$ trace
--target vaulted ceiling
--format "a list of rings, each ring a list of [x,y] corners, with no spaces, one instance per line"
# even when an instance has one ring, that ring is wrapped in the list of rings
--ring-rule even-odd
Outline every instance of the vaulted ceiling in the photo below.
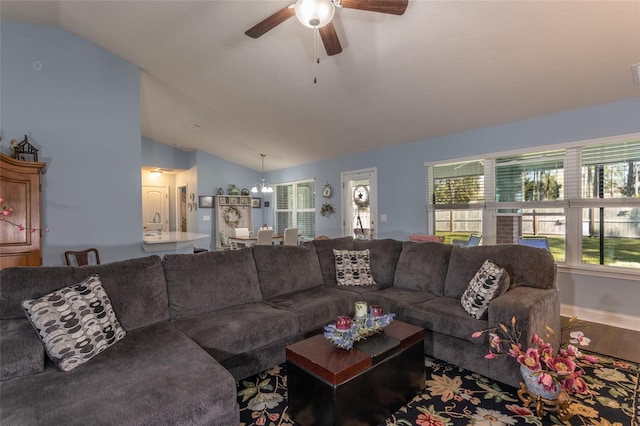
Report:
[[[248,37],[243,32],[294,0],[230,1],[18,1],[2,0],[0,11],[3,20],[60,26],[140,66],[142,135],[182,149],[199,149],[259,171],[261,153],[266,153],[265,170],[270,170],[503,123],[640,96],[640,87],[632,79],[632,65],[640,63],[640,1],[440,1],[410,0],[405,15],[399,16],[342,8],[337,10],[333,21],[344,52],[328,58],[321,47],[320,64],[314,61],[313,31],[291,18],[256,40]]]

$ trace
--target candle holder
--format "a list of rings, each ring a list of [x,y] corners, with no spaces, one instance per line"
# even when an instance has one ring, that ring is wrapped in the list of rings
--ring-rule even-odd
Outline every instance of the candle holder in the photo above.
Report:
[[[355,304],[355,316],[358,318],[366,318],[368,314],[368,309],[367,302],[365,301],[356,301]]]

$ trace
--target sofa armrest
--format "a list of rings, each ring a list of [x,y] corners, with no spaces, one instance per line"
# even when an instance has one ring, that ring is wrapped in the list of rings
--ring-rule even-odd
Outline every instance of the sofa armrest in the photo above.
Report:
[[[36,374],[43,372],[45,367],[45,351],[43,343],[34,329],[27,319],[22,319],[0,320],[0,358],[2,361],[0,371],[0,380],[7,380],[18,377]]]
[[[517,318],[517,328],[522,331],[521,343],[525,346],[530,344],[535,333],[543,339],[547,333],[546,327],[553,329],[556,335],[548,337],[547,341],[557,348],[560,342],[561,332],[559,289],[543,289],[521,286],[512,289],[490,302],[488,312],[488,328],[498,327],[500,323],[510,326],[512,316]]]

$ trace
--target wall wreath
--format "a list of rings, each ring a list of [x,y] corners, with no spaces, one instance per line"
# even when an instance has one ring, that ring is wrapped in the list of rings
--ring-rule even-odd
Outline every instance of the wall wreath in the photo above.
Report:
[[[229,206],[224,209],[223,218],[226,225],[235,228],[240,224],[240,220],[242,217],[241,212],[234,206]]]

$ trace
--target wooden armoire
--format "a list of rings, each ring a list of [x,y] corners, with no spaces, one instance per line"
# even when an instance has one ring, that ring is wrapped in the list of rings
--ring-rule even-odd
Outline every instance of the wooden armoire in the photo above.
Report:
[[[12,266],[38,266],[42,265],[41,249],[41,176],[45,169],[46,163],[40,162],[20,161],[0,153],[0,196],[3,200],[2,204],[14,210],[5,217],[5,221],[0,221],[0,269]],[[6,221],[23,226],[24,230]],[[33,228],[36,232],[30,232]]]

